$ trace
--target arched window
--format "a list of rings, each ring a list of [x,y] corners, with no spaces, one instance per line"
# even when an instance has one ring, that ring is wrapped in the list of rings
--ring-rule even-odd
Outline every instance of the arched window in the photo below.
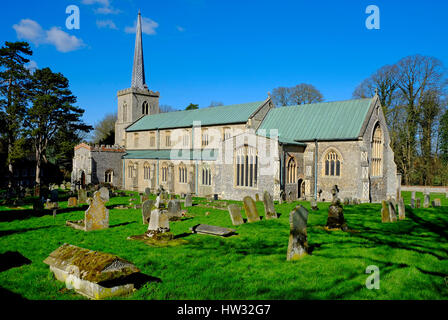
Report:
[[[208,167],[203,167],[202,170],[202,185],[211,185],[211,169]]]
[[[236,150],[235,157],[235,168],[234,172],[235,176],[235,185],[245,187],[257,187],[258,161],[257,151],[255,148],[248,146],[243,146]]]
[[[144,101],[142,105],[142,114],[144,115],[148,115],[149,113],[149,106],[147,102],[148,101]]]
[[[144,178],[145,180],[149,180],[150,178],[150,166],[148,162],[145,162],[144,165]]]
[[[290,184],[292,183],[296,183],[297,177],[297,165],[295,159],[292,157],[288,160],[287,165],[287,170],[286,183]]]
[[[179,166],[178,171],[179,169],[179,183],[187,183],[187,169],[185,165],[186,164],[181,163]]]
[[[383,147],[383,135],[381,127],[380,128],[379,123],[375,128],[372,139],[372,152],[371,171],[371,175],[374,176],[382,176],[382,169]]]
[[[123,122],[127,122],[127,117],[128,111],[127,104],[125,101],[123,104],[123,112],[122,119],[123,117]]]
[[[207,129],[202,129],[202,146],[208,146],[209,142],[209,138],[208,131]]]
[[[108,183],[113,183],[113,170],[110,169],[105,172],[105,181],[103,182]]]
[[[341,166],[341,160],[337,153],[334,151],[329,151],[324,159],[325,163],[324,164],[325,172],[325,176],[340,176]]]
[[[136,173],[136,169],[133,163],[131,162],[129,162],[128,165],[128,178],[134,178]]]
[[[150,147],[155,147],[156,143],[155,145],[155,132],[150,132]]]
[[[162,167],[162,171],[161,169],[162,175],[162,182],[167,182],[168,172],[168,167],[165,163]]]
[[[232,131],[230,127],[227,127],[223,128],[223,140],[226,140],[230,138],[232,134]]]
[[[166,131],[165,134],[165,145],[166,147],[170,147],[171,145],[171,133],[170,131]]]

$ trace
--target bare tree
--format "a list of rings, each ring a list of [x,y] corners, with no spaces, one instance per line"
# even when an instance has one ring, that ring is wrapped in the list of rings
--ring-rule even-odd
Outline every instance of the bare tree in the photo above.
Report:
[[[110,114],[106,114],[102,120],[94,126],[94,130],[93,135],[92,142],[96,144],[106,144],[110,145],[114,144],[115,138],[115,123],[117,120],[117,113],[112,113]]]
[[[217,101],[211,101],[209,106],[208,107],[208,108],[212,107],[221,106],[225,105],[221,102]]]
[[[163,113],[177,111],[177,110],[172,107],[173,106],[167,105],[160,105],[159,108],[161,113]]]
[[[271,97],[274,103],[275,104],[280,107],[290,105],[290,88],[284,87],[273,88]]]
[[[323,101],[323,96],[320,91],[313,86],[314,85],[302,83],[290,89],[290,101],[297,105],[315,103]]]

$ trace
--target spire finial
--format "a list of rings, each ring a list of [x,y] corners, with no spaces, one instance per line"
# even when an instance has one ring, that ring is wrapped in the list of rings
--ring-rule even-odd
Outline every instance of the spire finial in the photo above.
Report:
[[[375,95],[378,95],[378,88],[375,88]]]
[[[145,80],[144,64],[143,53],[142,39],[141,16],[140,9],[139,11],[137,20],[136,33],[135,47],[134,56],[133,69],[131,87],[143,89],[147,88]]]

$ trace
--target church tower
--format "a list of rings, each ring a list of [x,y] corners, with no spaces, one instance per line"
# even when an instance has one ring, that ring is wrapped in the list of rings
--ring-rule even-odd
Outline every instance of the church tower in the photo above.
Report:
[[[118,91],[117,95],[118,101],[118,115],[115,127],[115,144],[122,146],[126,146],[125,139],[125,129],[131,124],[145,115],[159,113],[159,92],[154,92],[148,89],[145,78],[144,63],[142,40],[141,15],[139,10],[137,22],[132,76],[131,87],[127,89]]]

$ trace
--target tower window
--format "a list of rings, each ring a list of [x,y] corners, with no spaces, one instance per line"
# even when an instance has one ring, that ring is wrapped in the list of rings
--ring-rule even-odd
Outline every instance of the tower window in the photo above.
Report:
[[[148,115],[149,113],[149,106],[147,102],[148,101],[144,101],[142,105],[142,114],[144,115]]]

